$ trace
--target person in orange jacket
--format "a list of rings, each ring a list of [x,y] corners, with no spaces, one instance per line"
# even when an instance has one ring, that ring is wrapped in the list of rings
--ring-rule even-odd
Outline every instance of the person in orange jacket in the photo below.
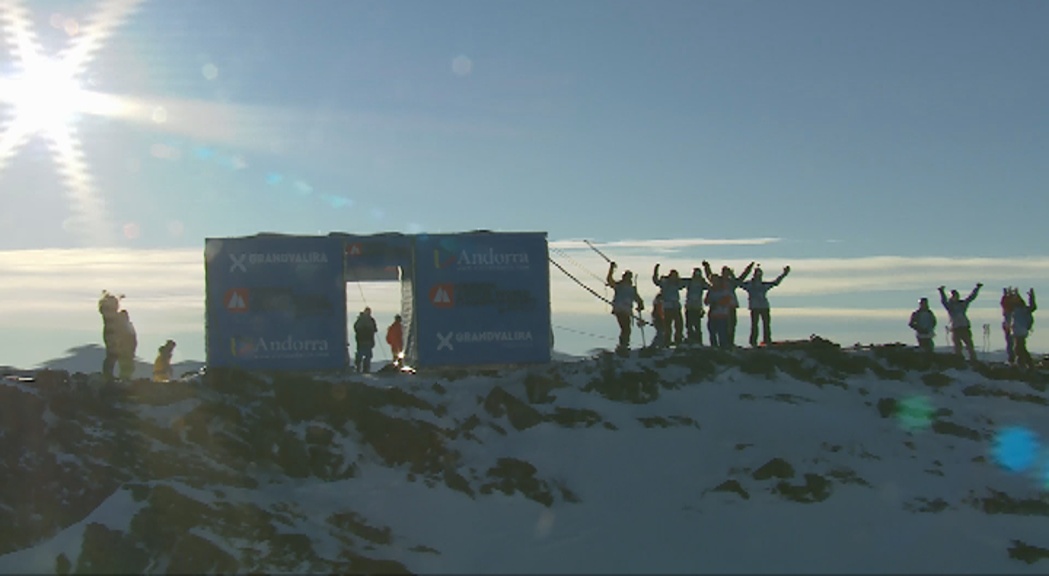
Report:
[[[400,315],[396,315],[393,322],[388,328],[386,334],[386,340],[390,347],[393,358],[393,364],[397,366],[401,366],[403,361],[403,335],[402,318]]]

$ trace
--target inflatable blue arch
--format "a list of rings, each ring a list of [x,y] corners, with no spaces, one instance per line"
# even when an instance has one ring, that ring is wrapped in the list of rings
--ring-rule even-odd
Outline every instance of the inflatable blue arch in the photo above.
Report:
[[[552,354],[547,233],[510,233],[479,231],[449,234],[398,234],[352,235],[334,232],[325,236],[262,235],[205,239],[206,311],[206,350],[208,367],[235,367],[248,370],[312,371],[346,369],[352,352],[347,321],[346,286],[347,282],[400,281],[402,299],[401,314],[405,329],[405,361],[416,368],[459,366],[548,363]],[[385,334],[380,321],[379,347]]]

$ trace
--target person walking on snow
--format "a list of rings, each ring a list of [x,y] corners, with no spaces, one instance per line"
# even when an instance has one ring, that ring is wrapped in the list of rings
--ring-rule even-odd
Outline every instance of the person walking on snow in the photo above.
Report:
[[[697,267],[693,269],[692,276],[687,281],[685,305],[685,325],[686,341],[703,345],[703,339],[702,320],[705,314],[704,307],[704,293],[712,287],[703,275],[701,269]]]
[[[1017,365],[1030,369],[1035,366],[1026,345],[1026,339],[1034,325],[1033,313],[1037,308],[1034,291],[1032,287],[1028,293],[1028,302],[1024,302],[1022,297],[1017,293],[1017,301],[1011,311],[1010,328],[1013,341],[1013,348]]]
[[[779,284],[790,273],[790,266],[785,266],[782,273],[774,280],[770,282],[763,282],[763,270],[759,267],[755,269],[753,279],[741,282],[737,285],[748,293],[748,307],[750,311],[751,326],[749,339],[749,343],[752,348],[757,346],[757,336],[759,319],[761,320],[763,329],[763,345],[771,345],[770,314],[770,306],[767,296],[768,291]]]
[[[683,322],[680,298],[680,291],[687,283],[679,277],[677,270],[672,270],[667,276],[659,277],[659,270],[660,265],[658,262],[653,269],[652,282],[659,287],[662,298],[665,345],[670,346],[671,342],[676,346],[681,343],[683,335]]]
[[[400,367],[402,365],[403,339],[402,317],[396,314],[393,321],[386,331],[386,341],[390,347],[394,366]]]
[[[638,313],[644,310],[643,300],[639,295],[633,281],[633,275],[631,271],[624,271],[619,281],[614,280],[613,275],[617,265],[614,261],[610,263],[606,278],[606,285],[613,289],[612,308],[612,313],[616,318],[619,328],[618,351],[623,351],[629,349],[633,316],[632,309],[635,305]]]
[[[919,308],[911,314],[908,326],[915,331],[919,349],[923,350],[930,353],[934,351],[934,338],[937,321],[933,312],[929,307],[928,298],[922,297],[919,302]]]
[[[375,320],[372,316],[370,307],[366,307],[358,316],[353,326],[357,350],[355,356],[354,364],[357,371],[365,373],[370,372],[370,363],[372,356],[372,352],[375,342],[375,335],[378,330]]]
[[[962,346],[965,346],[971,361],[976,362],[976,356],[972,339],[970,322],[967,316],[967,310],[970,304],[977,296],[983,284],[977,283],[974,289],[967,298],[961,299],[957,290],[951,290],[949,300],[945,294],[945,287],[941,285],[938,289],[941,301],[949,316],[949,323],[955,354],[962,355]]]

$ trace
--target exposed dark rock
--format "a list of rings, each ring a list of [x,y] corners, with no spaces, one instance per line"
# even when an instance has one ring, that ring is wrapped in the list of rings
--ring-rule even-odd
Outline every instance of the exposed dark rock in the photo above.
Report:
[[[805,484],[800,486],[794,486],[785,481],[778,482],[773,492],[779,494],[785,498],[792,501],[802,503],[812,503],[821,502],[829,498],[832,492],[832,483],[821,476],[816,474],[806,473],[804,476],[805,480]]]
[[[724,492],[735,493],[741,496],[745,500],[750,500],[750,495],[737,480],[731,479],[723,482],[710,490],[713,492]]]
[[[1030,565],[1042,560],[1049,560],[1049,549],[1027,544],[1019,540],[1014,539],[1011,546],[1008,550],[1010,558],[1022,561]]]
[[[543,421],[543,416],[535,409],[507,392],[500,387],[495,386],[484,400],[484,408],[489,414],[495,417],[507,416],[512,426],[519,431],[535,426]]]
[[[780,458],[774,458],[758,468],[753,472],[752,477],[756,480],[765,480],[771,478],[793,478],[795,475],[795,471],[792,465],[788,462]]]

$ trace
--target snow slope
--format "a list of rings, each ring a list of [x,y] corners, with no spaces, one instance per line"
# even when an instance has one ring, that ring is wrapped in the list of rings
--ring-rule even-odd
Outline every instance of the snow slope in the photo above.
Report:
[[[384,571],[467,573],[865,572],[1044,573],[1049,565],[1049,457],[1040,442],[1046,436],[1047,374],[982,363],[974,366],[950,355],[927,356],[897,345],[845,351],[823,341],[765,350],[716,351],[707,348],[634,352],[628,359],[609,355],[526,368],[434,371],[415,375],[268,375],[216,372],[166,385],[99,386],[85,377],[46,371],[33,382],[4,381],[0,388],[2,477],[14,479],[0,493],[0,572],[108,571],[281,572]]]

